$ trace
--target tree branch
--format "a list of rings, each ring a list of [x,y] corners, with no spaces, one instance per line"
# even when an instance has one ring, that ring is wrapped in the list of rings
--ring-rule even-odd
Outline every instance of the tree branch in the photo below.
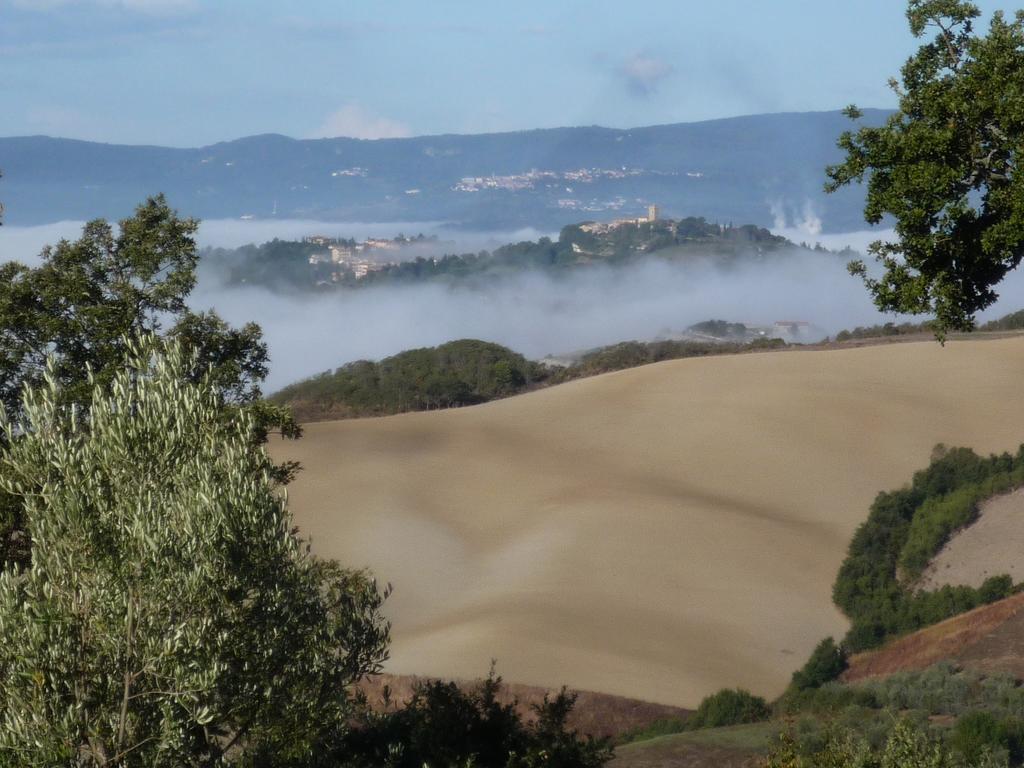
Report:
[[[129,669],[132,653],[134,630],[134,597],[129,593],[128,603],[127,626],[127,645],[122,698],[119,721],[117,740],[117,747],[120,751],[123,745],[126,727],[132,680],[132,675]]]

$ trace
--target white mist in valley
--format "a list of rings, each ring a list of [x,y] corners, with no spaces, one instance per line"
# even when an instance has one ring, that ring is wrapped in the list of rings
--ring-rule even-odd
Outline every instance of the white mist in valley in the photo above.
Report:
[[[845,328],[894,320],[893,316],[880,314],[873,306],[862,284],[847,273],[843,260],[830,254],[809,254],[728,269],[672,264],[654,259],[631,267],[579,269],[557,277],[546,273],[530,272],[498,280],[456,285],[433,283],[395,287],[377,287],[298,297],[252,288],[226,290],[204,286],[196,295],[195,306],[212,305],[235,324],[251,319],[262,324],[274,362],[268,384],[269,390],[356,359],[377,359],[410,348],[435,345],[458,338],[477,338],[500,343],[533,358],[581,350],[625,340],[648,340],[706,319],[723,319],[755,325],[769,325],[780,320],[805,320],[828,335]],[[985,314],[991,316],[1024,306],[1024,279],[1007,284],[1006,298]]]
[[[206,273],[189,301],[194,309],[214,308],[233,324],[255,321],[262,326],[271,354],[271,370],[266,389],[272,391],[294,381],[357,359],[377,359],[411,348],[434,345],[458,338],[477,338],[500,343],[535,359],[628,340],[648,340],[703,320],[719,319],[761,326],[781,320],[806,321],[826,335],[841,329],[903,319],[877,312],[861,282],[847,274],[844,258],[828,253],[802,252],[719,269],[706,263],[669,263],[656,258],[622,267],[595,266],[554,275],[535,271],[505,277],[450,284],[440,282],[331,291],[298,295],[251,287],[227,287]],[[531,231],[459,235],[432,224],[334,224],[319,222],[204,222],[199,244],[228,247],[274,238],[293,239],[316,233],[344,237],[392,236],[398,232],[436,234],[443,241],[456,243],[455,252],[471,252],[508,242],[536,238],[540,233]],[[32,262],[44,244],[79,235],[82,223],[66,222],[40,228],[0,227],[0,258]],[[823,235],[797,228],[779,233],[838,249],[848,245],[862,251],[869,241],[892,234],[884,231]],[[999,288],[1002,299],[982,315],[985,320],[1024,307],[1024,275],[1014,272]]]

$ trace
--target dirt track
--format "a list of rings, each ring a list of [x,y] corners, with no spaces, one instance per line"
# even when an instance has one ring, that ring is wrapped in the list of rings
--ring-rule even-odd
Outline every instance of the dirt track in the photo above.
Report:
[[[484,675],[493,656],[506,679],[545,686],[568,685],[689,707],[721,686],[741,685],[768,696],[778,693],[821,637],[845,632],[845,623],[831,605],[829,588],[852,533],[878,491],[900,485],[928,460],[933,444],[969,445],[983,452],[1013,450],[1024,440],[1024,338],[1002,340],[910,343],[834,351],[759,354],[675,361],[597,377],[474,408],[310,425],[302,442],[274,445],[275,457],[299,459],[307,469],[289,491],[295,518],[318,552],[373,571],[397,588],[387,608],[394,623],[391,672],[466,677]]]

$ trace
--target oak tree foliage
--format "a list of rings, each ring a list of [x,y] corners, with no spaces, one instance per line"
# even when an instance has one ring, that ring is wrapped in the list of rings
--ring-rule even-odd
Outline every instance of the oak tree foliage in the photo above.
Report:
[[[985,35],[977,34],[974,25],[981,12],[973,3],[956,0],[910,0],[906,16],[913,36],[928,39],[903,66],[900,79],[889,82],[899,98],[899,108],[882,127],[864,127],[844,133],[838,141],[846,159],[827,169],[827,192],[867,179],[865,219],[875,225],[891,216],[897,236],[894,242],[877,241],[868,248],[884,270],[875,277],[861,260],[851,263],[850,270],[862,278],[882,311],[935,314],[937,335],[974,328],[974,315],[997,300],[996,286],[1024,257],[1024,182],[1018,169],[1024,138],[1024,12],[1018,11],[1012,20],[995,12]],[[855,106],[847,107],[848,116],[857,120],[861,113]]]

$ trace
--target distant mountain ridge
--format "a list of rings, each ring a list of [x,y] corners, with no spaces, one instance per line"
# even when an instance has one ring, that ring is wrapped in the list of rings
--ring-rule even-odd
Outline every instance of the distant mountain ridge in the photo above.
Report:
[[[586,218],[600,219],[641,213],[653,202],[671,216],[702,215],[714,220],[771,225],[781,211],[791,221],[807,214],[820,217],[828,231],[862,228],[862,189],[849,189],[831,197],[823,195],[824,167],[840,158],[835,139],[852,124],[839,112],[771,114],[629,129],[578,127],[476,135],[444,135],[397,139],[294,139],[269,133],[192,149],[115,145],[39,136],[0,138],[0,197],[7,205],[6,222],[17,226],[71,219],[124,216],[147,195],[162,191],[182,213],[205,218],[270,217],[352,221],[441,221],[484,230],[532,225],[549,229]],[[886,119],[887,111],[865,110],[865,121],[875,125]]]

